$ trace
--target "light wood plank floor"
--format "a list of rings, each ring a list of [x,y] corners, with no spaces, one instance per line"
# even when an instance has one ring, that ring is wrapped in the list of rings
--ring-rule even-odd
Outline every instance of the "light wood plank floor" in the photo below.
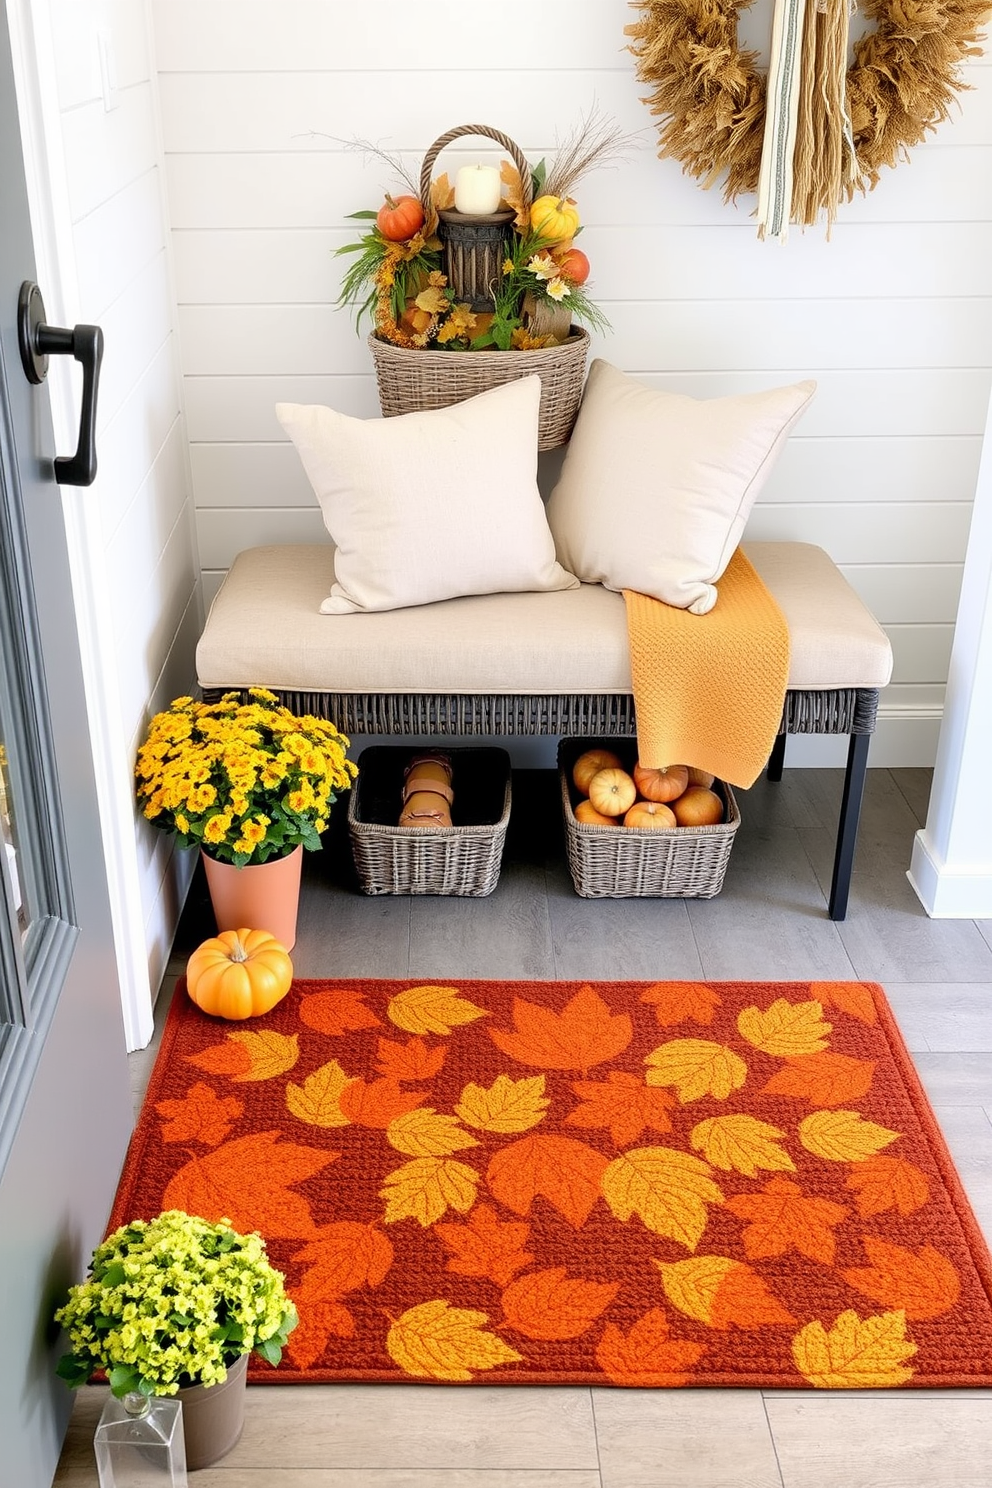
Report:
[[[841,772],[788,770],[778,787],[762,782],[740,796],[742,818],[722,893],[711,901],[585,901],[574,895],[564,858],[554,772],[526,771],[515,775],[513,816],[500,883],[488,899],[365,898],[353,886],[340,804],[327,850],[307,860],[299,940],[293,957],[298,975],[548,978],[872,979],[884,984],[986,1234],[992,1233],[992,921],[929,921],[905,878],[914,834],[926,817],[929,771],[872,769],[869,776],[849,917],[832,924],[825,911]],[[992,1481],[992,1390],[894,1393],[475,1387],[358,1386],[254,1387],[243,1440],[223,1462],[194,1476],[197,1488],[618,1488],[988,1488]],[[96,1488],[91,1437],[104,1392],[80,1391],[55,1488]],[[187,954],[213,926],[200,880],[194,882],[159,1005],[160,1020]],[[132,1057],[136,1107],[154,1055],[154,1046]]]

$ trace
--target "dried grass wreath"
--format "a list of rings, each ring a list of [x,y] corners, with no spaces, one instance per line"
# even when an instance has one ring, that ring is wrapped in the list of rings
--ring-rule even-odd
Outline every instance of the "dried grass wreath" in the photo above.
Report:
[[[737,19],[753,0],[631,0],[643,17],[624,31],[632,40],[629,50],[637,59],[636,77],[654,89],[645,101],[659,121],[660,156],[680,159],[684,171],[709,187],[724,177],[724,200],[757,190],[764,132],[767,78],[757,67],[758,53],[738,47]],[[857,42],[846,78],[846,104],[853,131],[856,158],[845,180],[844,195],[874,189],[883,166],[894,166],[948,116],[957,92],[968,89],[956,73],[962,59],[982,55],[980,29],[990,13],[989,0],[860,0],[860,10],[876,27]]]

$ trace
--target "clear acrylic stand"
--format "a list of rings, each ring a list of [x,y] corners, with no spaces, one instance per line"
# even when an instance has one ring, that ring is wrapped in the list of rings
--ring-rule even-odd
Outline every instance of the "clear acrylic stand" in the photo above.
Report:
[[[134,1391],[119,1399],[111,1395],[107,1400],[95,1432],[94,1445],[101,1488],[188,1488],[181,1403],[172,1397],[148,1397]]]

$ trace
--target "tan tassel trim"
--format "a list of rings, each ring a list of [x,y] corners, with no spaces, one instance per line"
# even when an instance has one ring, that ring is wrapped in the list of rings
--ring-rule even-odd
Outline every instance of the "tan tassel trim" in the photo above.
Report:
[[[822,211],[830,228],[841,200],[850,199],[857,170],[846,100],[847,55],[850,13],[848,0],[819,0],[808,8],[803,40],[800,99],[793,167],[792,221],[806,226],[817,222]]]

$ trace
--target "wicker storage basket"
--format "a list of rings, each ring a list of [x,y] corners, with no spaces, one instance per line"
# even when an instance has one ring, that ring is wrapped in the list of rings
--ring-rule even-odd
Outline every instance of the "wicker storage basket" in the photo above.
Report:
[[[368,337],[376,375],[381,410],[384,417],[450,406],[494,387],[536,373],[542,382],[539,422],[539,450],[561,447],[569,439],[582,395],[590,337],[585,330],[574,325],[562,344],[529,351],[499,351],[449,352],[399,347],[374,335]],[[480,241],[474,251],[445,246],[445,269],[460,298],[479,303],[487,282],[504,255]],[[426,212],[430,205],[431,172],[439,151],[463,135],[484,135],[498,142],[511,154],[522,176],[525,204],[530,205],[530,170],[517,144],[500,131],[486,125],[468,124],[455,127],[435,141],[425,156],[420,177],[421,198]],[[494,219],[477,219],[487,233]],[[471,231],[473,219],[463,218],[464,230]],[[441,235],[444,240],[446,226],[442,218]],[[449,219],[462,216],[457,213],[445,213]]]
[[[412,746],[370,746],[359,755],[359,773],[349,799],[348,826],[354,860],[363,892],[370,895],[385,894],[483,896],[493,891],[498,879],[511,806],[511,776],[509,754],[500,748],[443,748],[453,761],[452,827],[399,827],[396,823],[401,810],[403,771],[413,755],[421,751]]]
[[[721,781],[713,785],[725,802],[725,821],[712,826],[641,829],[583,824],[575,819],[574,807],[580,797],[571,780],[572,767],[580,754],[590,747],[613,749],[629,771],[636,760],[636,741],[611,739],[564,739],[559,743],[558,760],[567,854],[575,891],[582,897],[714,897],[722,886],[740,816],[731,788]]]

